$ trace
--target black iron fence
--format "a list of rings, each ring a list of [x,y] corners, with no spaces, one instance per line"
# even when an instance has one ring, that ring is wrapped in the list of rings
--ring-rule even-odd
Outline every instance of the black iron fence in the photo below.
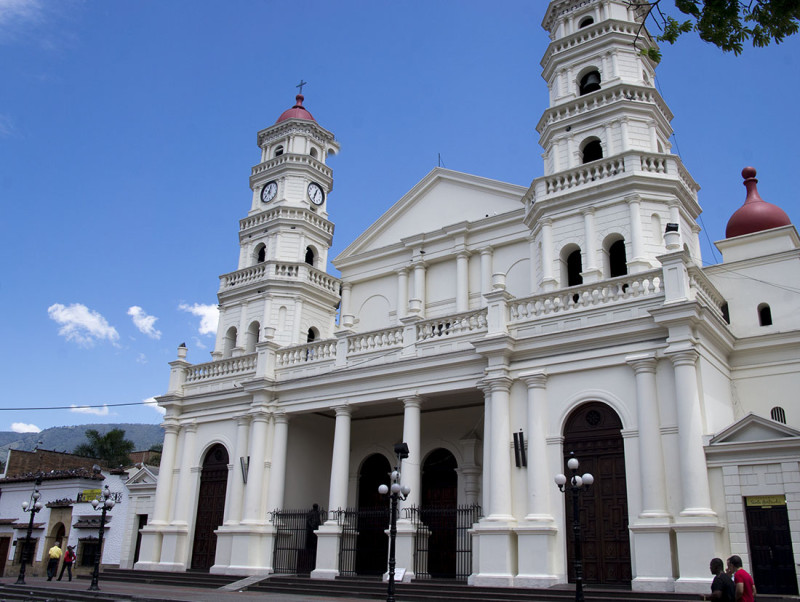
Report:
[[[276,529],[273,554],[273,568],[275,573],[286,574],[308,574],[314,569],[315,565],[317,545],[317,537],[314,532],[321,524],[327,520],[327,513],[324,509],[312,509],[302,510],[278,510],[270,513],[272,522]]]
[[[381,575],[387,570],[388,548],[388,537],[385,532],[389,528],[390,512],[388,506],[373,508],[349,508],[337,512],[338,523],[342,528],[340,544],[339,572],[341,576],[372,575]]]
[[[411,519],[416,531],[414,561],[414,574],[416,579],[429,579],[433,578],[467,580],[472,571],[472,537],[469,531],[482,515],[481,508],[478,504],[453,507],[414,507],[403,509],[407,517]]]

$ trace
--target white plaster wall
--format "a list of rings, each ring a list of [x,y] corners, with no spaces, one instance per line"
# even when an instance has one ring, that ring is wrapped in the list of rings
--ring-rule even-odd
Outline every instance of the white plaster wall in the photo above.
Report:
[[[293,416],[289,423],[287,462],[286,470],[287,474],[285,494],[283,507],[291,509],[306,509],[317,503],[323,508],[327,508],[330,484],[331,462],[335,422],[333,419],[316,415]]]

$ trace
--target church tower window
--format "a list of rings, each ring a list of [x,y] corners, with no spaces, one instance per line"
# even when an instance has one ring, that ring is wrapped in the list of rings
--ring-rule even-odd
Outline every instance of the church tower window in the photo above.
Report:
[[[759,322],[760,326],[769,326],[773,324],[770,307],[767,303],[763,303],[758,306],[758,310]]]
[[[237,329],[234,327],[230,327],[227,331],[224,338],[223,343],[223,358],[228,358],[232,357],[233,350],[236,345],[237,333]]]
[[[315,260],[316,255],[313,248],[310,246],[306,248],[305,258],[305,262],[309,265],[314,266]]]
[[[594,20],[592,16],[587,16],[585,17],[579,21],[579,29],[581,29],[589,26],[593,24]]]
[[[275,157],[282,156],[280,155],[284,154],[284,147],[281,145],[280,145],[276,147],[274,154]]]
[[[310,150],[310,156],[314,158],[317,158],[318,156],[318,152],[316,148],[312,147]]]
[[[266,257],[266,245],[262,243],[256,247],[255,252],[256,263],[261,263],[265,261]]]
[[[781,407],[776,406],[771,409],[770,413],[772,420],[785,424],[786,424],[786,419],[785,410]]]
[[[599,72],[595,69],[586,74],[580,79],[579,90],[579,95],[582,96],[601,89],[601,80]]]
[[[607,248],[609,271],[609,277],[612,278],[628,274],[626,252],[624,239],[620,238],[610,244]]]
[[[565,282],[567,287],[577,286],[583,284],[583,278],[581,274],[583,270],[582,265],[581,249],[575,245],[569,245],[563,249],[561,254],[562,264],[562,282]]]
[[[582,163],[584,164],[604,158],[603,157],[603,152],[602,145],[599,139],[593,138],[588,141],[583,145],[582,152]]]
[[[307,336],[307,342],[310,343],[314,341],[319,337],[319,333],[318,332],[315,328],[312,327],[308,329]]]
[[[260,323],[256,321],[251,323],[248,328],[246,335],[245,350],[246,353],[251,353],[255,352],[256,345],[259,341]]]

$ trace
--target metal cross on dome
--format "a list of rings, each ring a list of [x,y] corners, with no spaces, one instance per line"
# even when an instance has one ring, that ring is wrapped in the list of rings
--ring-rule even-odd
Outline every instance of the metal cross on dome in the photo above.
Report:
[[[296,87],[300,88],[299,89],[299,94],[302,94],[302,89],[305,84],[306,86],[308,82],[303,81],[301,77],[301,81]]]

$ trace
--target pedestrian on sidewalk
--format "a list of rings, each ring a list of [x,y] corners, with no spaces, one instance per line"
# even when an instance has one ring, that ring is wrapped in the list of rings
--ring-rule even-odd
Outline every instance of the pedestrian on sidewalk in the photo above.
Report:
[[[711,587],[711,600],[715,602],[735,602],[735,586],[731,576],[724,571],[724,564],[721,558],[713,558],[710,562],[710,570],[714,577]]]
[[[72,577],[72,566],[76,558],[74,550],[74,546],[69,545],[64,555],[64,559],[59,576],[57,580],[61,581],[66,568],[68,575],[68,579],[71,583]]]
[[[58,570],[58,565],[62,555],[62,550],[60,547],[60,541],[57,541],[50,549],[48,553],[49,558],[46,571],[47,573],[47,580],[50,582],[57,572]]]
[[[727,561],[728,574],[732,575],[733,580],[735,584],[735,602],[755,602],[756,588],[752,576],[742,568],[743,563],[739,555],[733,555]]]

